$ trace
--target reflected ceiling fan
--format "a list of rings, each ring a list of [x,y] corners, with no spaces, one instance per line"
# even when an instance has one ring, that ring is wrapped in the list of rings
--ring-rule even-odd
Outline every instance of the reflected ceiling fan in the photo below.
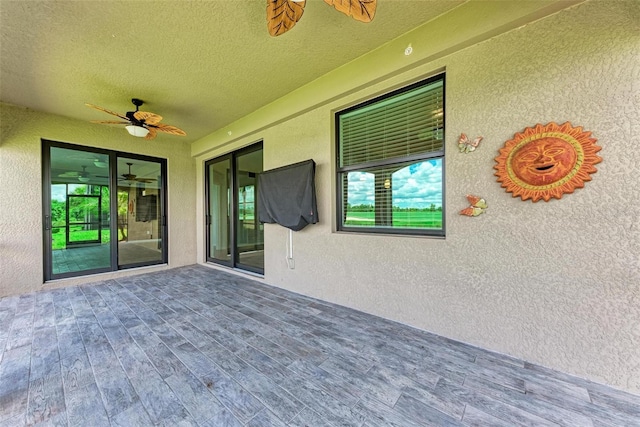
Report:
[[[128,168],[128,173],[122,174],[120,179],[119,177],[120,182],[121,181],[135,181],[139,182],[148,183],[155,181],[156,181],[156,179],[150,178],[138,178],[137,175],[131,173],[131,167],[134,163],[127,162]]]
[[[76,178],[81,182],[89,182],[90,180],[90,173],[86,171],[86,166],[80,166],[82,167],[82,171],[67,171],[63,173],[57,175],[58,177],[65,178]]]
[[[86,106],[99,110],[118,117],[127,121],[91,121],[92,123],[107,124],[125,124],[127,130],[131,135],[148,139],[152,139],[156,137],[158,131],[174,135],[185,136],[186,134],[184,131],[174,126],[166,125],[161,123],[162,116],[149,112],[139,111],[139,107],[145,102],[134,97],[131,101],[136,107],[136,111],[130,111],[123,115],[92,104],[86,103]]]
[[[271,36],[277,36],[283,34],[292,28],[301,19],[306,2],[305,0],[267,0],[267,14],[268,30]],[[359,21],[367,23],[373,20],[375,13],[377,4],[377,0],[323,0],[328,4],[332,6],[337,10]]]

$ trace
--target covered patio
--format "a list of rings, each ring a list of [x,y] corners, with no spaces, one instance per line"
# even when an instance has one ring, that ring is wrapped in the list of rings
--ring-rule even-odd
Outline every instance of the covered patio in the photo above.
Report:
[[[205,266],[187,266],[170,270],[3,298],[0,302],[0,389],[0,425],[139,426],[441,426],[447,425],[515,426],[638,426],[640,397],[406,326],[352,309],[314,299]]]

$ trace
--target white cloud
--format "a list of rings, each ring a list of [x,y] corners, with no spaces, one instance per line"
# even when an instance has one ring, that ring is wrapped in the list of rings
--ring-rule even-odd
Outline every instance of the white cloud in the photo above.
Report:
[[[374,189],[374,174],[365,172],[350,172],[348,175],[348,204],[355,205],[367,204],[374,205],[375,200]]]
[[[433,204],[437,207],[442,205],[442,160],[437,159],[413,164],[392,173],[392,191],[393,205],[403,207],[428,208]],[[349,172],[348,177],[348,202],[352,205],[367,204],[374,205],[375,201],[374,188],[374,174],[365,172]]]
[[[66,200],[66,185],[64,184],[55,184],[51,186],[51,196],[52,200],[63,202]]]

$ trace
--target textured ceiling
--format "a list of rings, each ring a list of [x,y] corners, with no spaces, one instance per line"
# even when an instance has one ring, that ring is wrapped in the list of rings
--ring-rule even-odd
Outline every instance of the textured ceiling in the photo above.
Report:
[[[194,141],[242,117],[305,84],[461,4],[464,0],[379,0],[377,13],[372,23],[364,24],[345,16],[320,0],[308,0],[302,20],[291,31],[278,37],[269,36],[266,23],[266,0],[157,1],[0,1],[1,60],[0,83],[0,101],[44,112],[85,120],[109,120],[110,116],[83,106],[88,102],[121,113],[135,109],[130,101],[134,96],[146,101],[141,110],[154,112],[164,117],[163,123],[178,126],[187,132],[187,137],[164,135],[158,137]]]

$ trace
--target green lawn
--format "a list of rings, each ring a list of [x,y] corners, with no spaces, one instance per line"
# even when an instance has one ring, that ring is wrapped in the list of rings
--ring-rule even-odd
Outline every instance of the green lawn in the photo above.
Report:
[[[91,240],[98,240],[98,230],[83,230],[81,226],[70,226],[70,235],[69,237],[71,242],[75,242]],[[65,227],[54,227],[52,237],[53,238],[52,245],[52,250],[61,249],[65,249],[66,247]],[[109,230],[102,230],[102,243],[107,243],[110,241]]]
[[[401,211],[399,212],[393,212],[393,224],[395,227],[418,228],[442,228],[442,211],[427,211],[409,212]],[[375,226],[375,212],[347,212],[347,217],[344,225],[353,226],[359,226],[366,227]]]

